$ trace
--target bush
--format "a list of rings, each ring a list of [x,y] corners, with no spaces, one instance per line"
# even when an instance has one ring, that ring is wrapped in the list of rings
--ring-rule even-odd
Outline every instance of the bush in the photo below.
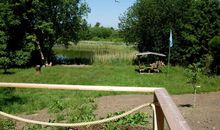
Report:
[[[215,74],[220,74],[220,59],[219,61],[220,57],[220,36],[216,36],[212,39],[211,39],[208,45],[209,45],[209,49],[210,53],[213,57],[213,61],[211,67],[212,72],[217,73]]]
[[[207,75],[211,74],[212,70],[211,69],[212,63],[213,65],[213,60],[214,60],[212,55],[211,54],[208,54],[204,55],[204,56],[202,60],[203,68],[203,73],[205,74],[209,74]]]

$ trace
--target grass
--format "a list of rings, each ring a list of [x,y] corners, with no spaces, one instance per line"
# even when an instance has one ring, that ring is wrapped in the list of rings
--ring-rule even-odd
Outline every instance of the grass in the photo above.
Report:
[[[180,94],[193,92],[192,91],[191,85],[187,83],[187,77],[186,75],[187,71],[183,68],[176,66],[171,68],[168,76],[165,68],[164,73],[152,74],[141,75],[135,71],[136,66],[128,65],[121,65],[123,66],[118,65],[112,66],[114,65],[95,65],[88,67],[69,67],[57,66],[45,68],[42,69],[42,74],[36,77],[34,68],[24,69],[13,69],[9,70],[15,74],[4,75],[2,70],[0,75],[1,77],[0,82],[14,82],[37,83],[61,84],[94,85],[115,86],[133,86],[144,87],[148,86],[153,87],[164,87],[172,94]],[[200,84],[201,88],[198,90],[201,92],[205,92],[216,91],[220,90],[220,77],[218,76],[213,77],[209,77],[201,75]]]
[[[60,55],[62,55],[68,58],[77,59],[77,58],[82,60],[82,64],[109,64],[113,65],[118,64],[132,64],[132,61],[136,52],[132,46],[126,46],[126,45],[122,43],[118,43],[116,44],[109,42],[111,43],[105,42],[107,43],[91,42],[80,42],[79,44],[75,45],[74,44],[72,45],[67,49],[66,49],[63,47],[56,47],[54,48],[55,54]]]
[[[35,75],[35,68],[17,69],[10,69],[8,74],[3,74],[3,70],[0,70],[0,82],[13,82],[36,83],[61,84],[95,85],[106,86],[125,86],[148,87],[164,87],[172,94],[177,94],[192,93],[193,89],[189,83],[187,83],[187,72],[184,68],[177,66],[171,67],[167,75],[167,68],[163,68],[163,73],[141,75],[134,70],[138,68],[132,64],[132,60],[136,52],[132,47],[128,47],[122,44],[116,44],[88,43],[87,42],[77,45],[73,45],[67,50],[57,47],[54,49],[57,54],[61,54],[70,57],[83,57],[93,59],[92,65],[88,67],[66,67],[59,65],[51,67],[42,68],[42,75]],[[1,87],[0,92],[0,109],[10,113],[25,113],[29,114],[45,108],[54,116],[56,121],[74,122],[94,120],[96,116],[92,114],[96,107],[94,100],[97,97],[104,95],[125,94],[120,92],[106,92],[84,91],[77,91],[30,89],[18,89],[9,95],[3,93],[4,91]],[[200,78],[199,85],[202,87],[198,89],[198,93],[207,92],[220,91],[220,76],[209,77],[200,74]]]

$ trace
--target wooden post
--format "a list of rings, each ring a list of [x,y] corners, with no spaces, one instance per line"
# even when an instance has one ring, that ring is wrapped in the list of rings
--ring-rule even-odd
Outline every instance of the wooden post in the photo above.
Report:
[[[165,118],[161,107],[155,94],[154,95],[154,102],[156,110],[157,122],[153,122],[153,123],[157,123],[158,130],[164,130],[164,120]]]
[[[156,108],[156,112],[158,111],[159,113],[157,113],[159,119],[158,120],[158,130],[164,130],[161,128],[165,126],[161,126],[159,125],[164,125],[164,119],[162,124],[162,119],[166,118],[166,120],[170,129],[173,130],[191,130],[189,126],[186,121],[181,114],[176,105],[171,98],[168,93],[165,89],[158,89],[160,90],[155,90],[154,97],[155,95],[154,101],[155,99],[155,103],[159,103]],[[162,111],[163,114],[161,114]],[[158,107],[160,108],[157,108]]]

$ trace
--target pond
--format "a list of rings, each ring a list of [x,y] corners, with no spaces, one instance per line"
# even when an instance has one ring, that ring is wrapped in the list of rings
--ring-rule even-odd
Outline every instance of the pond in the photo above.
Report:
[[[55,64],[68,64],[66,65],[75,64],[79,65],[81,64],[90,65],[94,63],[94,54],[95,56],[94,52],[90,51],[76,50],[58,50],[60,51],[56,52],[53,62]]]

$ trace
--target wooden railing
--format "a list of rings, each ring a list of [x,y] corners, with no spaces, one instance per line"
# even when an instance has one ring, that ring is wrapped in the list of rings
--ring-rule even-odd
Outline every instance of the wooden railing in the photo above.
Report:
[[[47,84],[38,84],[18,83],[0,83],[0,88],[2,87],[21,88],[32,88],[51,89],[55,89],[74,90],[82,90],[101,91],[115,91],[120,92],[118,91],[125,92],[138,92],[147,93],[151,92],[154,93],[154,101],[153,101],[156,107],[156,117],[157,121],[153,122],[156,123],[158,128],[158,130],[164,130],[164,122],[166,121],[170,130],[190,130],[189,126],[183,117],[175,104],[171,98],[168,93],[164,88],[146,87],[126,87],[106,86],[93,86],[73,85],[67,85]]]

